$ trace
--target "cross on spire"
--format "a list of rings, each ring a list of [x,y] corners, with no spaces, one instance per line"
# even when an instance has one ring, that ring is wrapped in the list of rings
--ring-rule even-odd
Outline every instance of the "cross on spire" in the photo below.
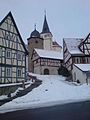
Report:
[[[45,15],[46,17],[46,10],[44,10]]]
[[[34,26],[34,27],[36,31],[36,22]]]

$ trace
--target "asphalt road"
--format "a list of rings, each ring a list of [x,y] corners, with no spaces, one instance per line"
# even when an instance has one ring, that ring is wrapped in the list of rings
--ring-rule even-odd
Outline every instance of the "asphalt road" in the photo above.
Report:
[[[71,103],[63,105],[61,105],[50,107],[41,108],[33,109],[22,110],[18,111],[12,112],[1,114],[0,115],[0,120],[90,120],[90,101],[84,101],[86,102]]]

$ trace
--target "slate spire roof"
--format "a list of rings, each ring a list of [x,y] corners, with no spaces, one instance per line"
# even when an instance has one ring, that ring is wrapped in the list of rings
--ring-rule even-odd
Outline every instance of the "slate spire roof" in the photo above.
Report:
[[[43,26],[42,33],[51,33],[49,29],[49,28],[46,17],[46,13],[45,13]]]

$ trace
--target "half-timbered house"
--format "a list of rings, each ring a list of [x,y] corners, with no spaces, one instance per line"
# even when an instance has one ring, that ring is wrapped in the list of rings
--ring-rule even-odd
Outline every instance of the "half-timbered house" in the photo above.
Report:
[[[11,12],[9,12],[7,16],[0,22],[0,83],[8,83],[24,81],[26,76],[26,56],[28,53],[26,49],[25,45],[22,39],[17,27]]]
[[[48,50],[38,49],[34,49],[32,56],[33,66],[34,64],[33,68],[34,66],[34,73],[39,74],[46,74],[44,75],[48,74],[53,75],[58,74],[58,70],[61,65],[63,60],[63,56],[61,52],[52,51]]]
[[[90,63],[90,34],[88,34],[88,35],[85,39],[79,38],[81,39],[77,38],[64,38],[63,41],[63,54],[64,64],[69,71],[72,71],[74,62],[75,64]]]

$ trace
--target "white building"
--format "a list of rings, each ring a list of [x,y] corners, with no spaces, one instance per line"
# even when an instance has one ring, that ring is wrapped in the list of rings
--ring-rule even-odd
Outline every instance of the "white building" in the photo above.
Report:
[[[90,75],[89,77],[88,74],[90,71],[90,64],[75,64],[74,63],[72,72],[73,80],[74,81],[80,80],[79,81],[81,84],[86,83],[90,83],[90,78],[89,80]]]
[[[33,66],[34,64],[33,68],[34,66],[34,73],[39,74],[46,74],[55,75],[56,74],[57,75],[58,74],[58,70],[62,63],[63,59],[63,54],[60,52],[53,51],[40,49],[34,49],[32,56]]]

